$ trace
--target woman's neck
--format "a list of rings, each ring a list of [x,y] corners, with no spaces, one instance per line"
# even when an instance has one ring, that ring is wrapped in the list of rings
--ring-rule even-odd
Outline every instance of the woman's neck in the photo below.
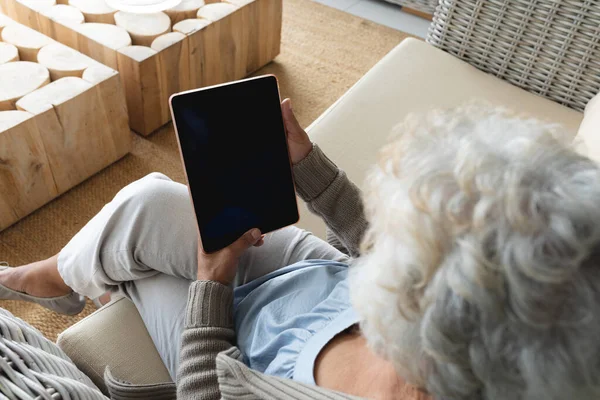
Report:
[[[329,389],[357,396],[380,400],[425,400],[429,398],[417,389],[407,383],[397,375],[391,363],[375,355],[368,347],[366,341],[359,332],[353,332],[339,334],[323,348],[316,360],[314,374],[317,385]]]

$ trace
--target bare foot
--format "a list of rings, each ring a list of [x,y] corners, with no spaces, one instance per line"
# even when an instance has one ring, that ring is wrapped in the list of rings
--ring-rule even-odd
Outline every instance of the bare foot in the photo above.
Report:
[[[71,288],[66,285],[58,273],[57,262],[57,256],[41,261],[15,268],[10,268],[0,272],[0,283],[10,289],[38,297],[46,298],[63,296],[72,293]]]

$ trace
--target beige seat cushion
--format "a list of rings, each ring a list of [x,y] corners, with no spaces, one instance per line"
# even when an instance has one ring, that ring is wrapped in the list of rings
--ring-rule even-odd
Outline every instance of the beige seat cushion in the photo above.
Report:
[[[110,303],[66,330],[59,336],[57,344],[73,361],[77,366],[84,373],[106,394],[106,388],[103,378],[105,368],[109,365],[112,375],[119,379],[138,384],[148,384],[168,382],[172,380],[158,353],[138,311],[134,304],[128,298],[121,298]]]
[[[585,116],[575,140],[582,152],[594,160],[600,163],[600,94],[597,94],[588,104],[585,110]]]
[[[319,144],[328,156],[348,173],[349,177],[361,187],[369,167],[376,161],[378,149],[385,143],[392,128],[411,112],[424,112],[437,108],[450,108],[478,99],[523,112],[540,119],[561,124],[574,136],[581,122],[583,114],[520,89],[481,71],[447,53],[417,39],[406,39],[391,52],[308,128],[310,138]],[[325,226],[319,219],[309,213],[302,204],[300,226],[325,238]]]

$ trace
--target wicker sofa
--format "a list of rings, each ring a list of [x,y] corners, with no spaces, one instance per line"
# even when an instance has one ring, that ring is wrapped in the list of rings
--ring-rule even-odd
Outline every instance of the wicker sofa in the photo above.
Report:
[[[337,164],[341,166],[355,182],[363,182],[367,169],[376,159],[377,151],[386,140],[390,129],[408,113],[455,106],[474,99],[480,99],[529,114],[533,117],[563,125],[567,131],[575,135],[583,118],[582,111],[589,100],[600,91],[600,77],[597,72],[600,67],[600,5],[599,1],[543,0],[532,1],[494,0],[441,0],[432,23],[427,43],[408,38],[382,60],[308,128],[309,134]],[[171,380],[135,308],[126,298],[111,303],[67,330],[59,338],[58,344],[94,382],[101,387],[104,368],[109,364],[115,375],[134,383],[153,383]],[[324,224],[303,208],[300,226],[321,236],[325,234]]]

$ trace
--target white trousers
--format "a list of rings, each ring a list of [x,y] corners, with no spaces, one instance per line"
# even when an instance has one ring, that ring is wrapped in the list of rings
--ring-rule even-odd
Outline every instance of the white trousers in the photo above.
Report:
[[[136,306],[163,361],[175,380],[189,284],[196,279],[198,242],[195,218],[187,187],[173,181],[160,173],[152,173],[122,189],[98,214],[83,227],[61,251],[58,258],[58,270],[65,283],[76,292],[91,298],[98,297],[107,291],[118,292],[130,298]],[[349,262],[349,257],[310,233],[294,227],[289,227],[266,235],[264,246],[248,249],[241,259],[235,285],[240,285],[280,268],[306,259],[322,259]]]

